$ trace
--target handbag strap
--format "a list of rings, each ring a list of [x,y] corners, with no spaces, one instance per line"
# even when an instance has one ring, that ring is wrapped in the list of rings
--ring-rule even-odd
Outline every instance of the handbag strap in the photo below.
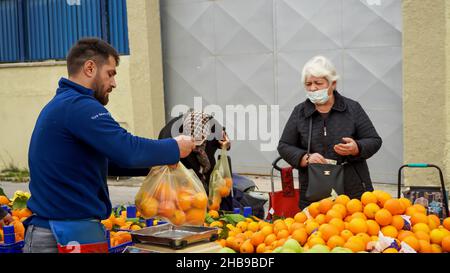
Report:
[[[310,152],[311,141],[312,135],[312,116],[310,117],[309,128],[308,143],[308,145],[307,154],[309,158]]]

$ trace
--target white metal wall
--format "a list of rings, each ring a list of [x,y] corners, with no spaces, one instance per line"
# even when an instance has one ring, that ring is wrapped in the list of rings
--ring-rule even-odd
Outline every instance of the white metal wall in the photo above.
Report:
[[[168,118],[173,105],[184,104],[193,107],[193,96],[203,96],[203,105],[212,104],[223,106],[231,104],[280,105],[280,134],[294,106],[304,100],[304,93],[299,82],[301,70],[305,62],[313,56],[319,54],[329,57],[335,64],[341,76],[338,89],[342,94],[360,102],[368,113],[384,141],[381,149],[369,162],[373,180],[394,183],[396,179],[397,169],[402,163],[402,71],[401,0],[161,0],[161,11],[164,63],[165,100]],[[261,152],[259,141],[234,141],[231,153],[234,171],[249,173],[269,173],[271,161],[277,156],[277,152]]]

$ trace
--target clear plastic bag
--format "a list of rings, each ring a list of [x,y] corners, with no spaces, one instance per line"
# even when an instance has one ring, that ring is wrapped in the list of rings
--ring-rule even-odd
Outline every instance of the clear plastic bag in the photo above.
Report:
[[[145,219],[156,217],[166,220],[177,226],[182,225],[195,225],[202,226],[205,220],[208,198],[200,179],[193,172],[189,170],[180,162],[175,169],[165,166],[153,167],[151,171],[144,181],[135,199],[137,209]]]
[[[222,148],[220,158],[216,164],[212,172],[210,177],[209,188],[209,195],[208,206],[210,210],[219,210],[222,197],[223,198],[229,196],[232,192],[232,185],[233,185],[231,172],[228,161],[227,152],[225,148]]]

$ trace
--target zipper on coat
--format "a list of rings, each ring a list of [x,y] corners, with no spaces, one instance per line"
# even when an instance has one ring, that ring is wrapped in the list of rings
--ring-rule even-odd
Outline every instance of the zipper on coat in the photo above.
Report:
[[[323,132],[325,137],[327,136],[327,129],[326,118],[324,118],[324,123],[322,124],[324,124],[323,128]]]

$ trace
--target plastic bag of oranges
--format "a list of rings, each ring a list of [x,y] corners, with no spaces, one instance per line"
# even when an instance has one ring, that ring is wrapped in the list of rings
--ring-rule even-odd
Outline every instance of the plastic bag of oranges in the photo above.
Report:
[[[216,164],[212,172],[210,177],[209,188],[209,199],[208,205],[210,210],[219,210],[221,201],[221,199],[230,195],[230,192],[232,195],[232,185],[233,185],[231,172],[228,161],[227,152],[225,148],[222,148],[220,158]]]
[[[208,199],[202,183],[195,173],[191,172],[180,162],[175,169],[165,166],[154,167],[144,181],[136,196],[135,201],[137,209],[145,219],[157,217],[164,219],[177,226],[184,225],[203,225],[207,210],[207,205]]]

